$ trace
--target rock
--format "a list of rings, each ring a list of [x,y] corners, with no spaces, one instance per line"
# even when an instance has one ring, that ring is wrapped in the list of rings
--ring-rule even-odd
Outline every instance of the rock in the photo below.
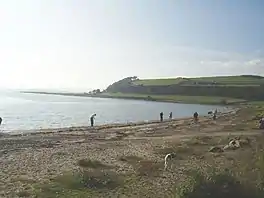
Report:
[[[223,149],[224,150],[229,150],[230,148],[230,146],[229,145],[225,145]]]
[[[224,151],[221,147],[215,146],[211,147],[209,150],[209,152],[218,153],[224,152]]]
[[[233,146],[234,145],[229,146],[231,145],[225,145],[223,149],[224,150],[234,150],[238,148]]]
[[[247,138],[243,140],[239,139],[234,139],[230,141],[228,145],[227,145],[222,149],[227,150],[231,149],[234,150],[240,148],[243,146],[248,145],[250,144],[250,140]]]
[[[230,148],[231,147],[238,148],[242,147],[240,145],[240,141],[238,140],[231,140],[229,143]]]

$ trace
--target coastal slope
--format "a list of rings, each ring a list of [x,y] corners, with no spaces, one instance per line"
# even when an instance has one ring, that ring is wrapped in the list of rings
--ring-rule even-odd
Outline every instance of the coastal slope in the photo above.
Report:
[[[206,98],[207,97],[211,97],[214,101],[218,96],[222,101],[222,103],[226,103],[231,98],[243,100],[260,100],[264,99],[264,77],[260,76],[246,75],[241,76],[222,76],[210,77],[190,78],[186,78],[178,77],[180,78],[157,79],[139,79],[136,77],[129,77],[118,81],[107,87],[108,88],[104,92],[110,95],[113,95],[117,93],[125,95],[130,94],[130,95],[134,94],[135,96],[140,95],[147,95],[149,99],[160,97],[168,96],[172,98],[171,96],[182,96],[197,97],[197,96]]]
[[[83,93],[71,93],[49,92],[23,92],[26,93],[49,94],[72,96],[92,97],[111,98],[134,99],[153,101],[175,102],[184,103],[211,104],[235,104],[253,100],[258,101],[264,99],[264,77],[251,75],[244,75],[240,76],[222,76],[210,77],[188,78],[178,77],[180,78],[154,79],[140,79],[135,76],[122,79],[108,86],[105,90],[95,89],[95,90]]]

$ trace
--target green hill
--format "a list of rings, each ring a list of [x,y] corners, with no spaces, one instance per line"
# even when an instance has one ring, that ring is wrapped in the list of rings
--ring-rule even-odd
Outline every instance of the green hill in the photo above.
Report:
[[[242,76],[223,76],[209,77],[189,78],[177,78],[157,79],[144,79],[140,80],[140,79],[133,81],[134,84],[139,85],[143,85],[147,86],[154,85],[158,86],[163,85],[174,85],[178,84],[185,85],[191,85],[197,83],[211,85],[209,84],[214,83],[218,85],[241,86],[255,85],[256,86],[263,84],[264,84],[264,77],[258,76],[244,75]]]
[[[264,100],[264,77],[251,75],[242,75],[240,76],[220,76],[210,77],[188,78],[182,78],[150,79],[139,79],[136,77],[128,77],[114,83],[108,87],[102,95],[109,97],[131,98],[138,99],[157,100],[176,101],[183,102],[187,100],[190,102],[198,98],[197,104],[202,102],[201,98],[205,99],[207,96],[207,101],[212,101],[209,103],[228,103],[228,100],[234,102],[248,100]]]

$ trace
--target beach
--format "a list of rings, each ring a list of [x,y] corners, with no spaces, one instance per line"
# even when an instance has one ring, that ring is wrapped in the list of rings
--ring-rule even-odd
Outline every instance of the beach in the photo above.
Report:
[[[177,162],[177,171],[169,172],[163,172],[163,160],[166,153],[171,152],[171,145],[186,146],[185,142],[192,141],[198,137],[207,137],[215,143],[223,137],[239,136],[243,135],[248,136],[257,136],[261,133],[257,130],[237,130],[239,115],[236,109],[227,113],[220,114],[216,122],[210,117],[201,117],[198,123],[194,123],[192,118],[180,119],[162,122],[158,122],[104,126],[99,126],[92,129],[89,127],[79,127],[65,128],[54,130],[44,130],[39,132],[11,135],[4,134],[0,139],[0,171],[1,175],[0,192],[0,197],[19,197],[20,193],[26,193],[30,197],[36,196],[36,192],[40,197],[45,197],[45,191],[41,186],[66,173],[73,173],[82,171],[86,169],[94,173],[99,170],[98,174],[105,170],[111,172],[115,178],[119,177],[126,178],[125,182],[132,182],[125,188],[117,187],[107,191],[103,188],[93,188],[87,192],[92,197],[115,197],[121,194],[125,197],[140,197],[144,196],[149,197],[163,197],[165,192],[169,197],[170,191],[164,191],[164,188],[171,189],[176,183],[181,181],[184,169],[192,164],[191,166],[201,166],[201,161],[199,153],[212,161],[212,157],[206,154],[210,144],[200,145],[194,150],[183,146],[182,160]],[[85,166],[79,162],[83,160],[93,161],[104,164],[101,168]],[[219,158],[213,160],[215,164]],[[39,189],[38,193],[35,189]]]

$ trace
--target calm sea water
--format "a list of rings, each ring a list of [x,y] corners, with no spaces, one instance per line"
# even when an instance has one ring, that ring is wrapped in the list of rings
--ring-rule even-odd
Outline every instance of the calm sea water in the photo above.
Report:
[[[89,117],[94,113],[98,114],[95,121],[95,125],[103,124],[132,122],[137,121],[146,121],[159,119],[159,114],[162,110],[164,113],[164,117],[167,118],[171,110],[174,118],[179,118],[192,116],[193,112],[197,111],[201,115],[206,115],[208,111],[213,110],[217,107],[220,111],[224,111],[223,107],[210,106],[204,105],[179,104],[133,100],[111,99],[107,99],[79,97],[29,94],[26,94],[15,92],[0,92],[0,116],[4,119],[0,131],[9,132],[15,130],[23,130],[47,128],[54,128],[76,126],[82,126],[89,125]]]

